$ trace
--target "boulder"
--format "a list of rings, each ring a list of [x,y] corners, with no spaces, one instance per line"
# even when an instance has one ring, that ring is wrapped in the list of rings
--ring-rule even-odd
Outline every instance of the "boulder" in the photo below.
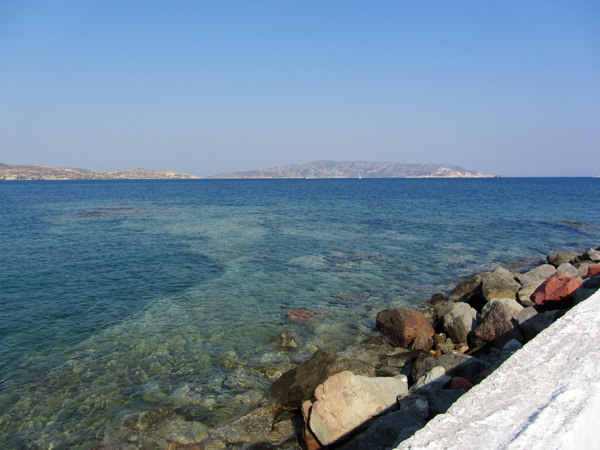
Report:
[[[522,274],[517,275],[516,278],[522,286],[525,286],[537,283],[538,285],[545,280],[556,273],[556,269],[553,265],[549,264],[543,264],[529,271]]]
[[[426,420],[429,416],[429,412],[427,396],[423,395],[417,394],[413,392],[408,394],[400,394],[397,398],[397,405],[400,410],[406,410],[411,412]]]
[[[578,252],[570,251],[565,251],[563,252],[559,252],[553,253],[547,256],[548,263],[556,267],[557,267],[564,263],[570,263],[575,261],[579,256]]]
[[[402,307],[394,309],[381,311],[377,314],[376,321],[376,326],[385,333],[395,345],[406,347],[418,336],[422,333],[432,336],[436,333],[426,317],[421,312]]]
[[[600,262],[600,252],[596,249],[588,249],[582,256],[584,260],[589,260],[595,262]]]
[[[399,410],[387,414],[377,419],[370,425],[368,429],[357,436],[339,448],[339,450],[362,450],[366,449],[373,450],[385,450],[392,447],[400,434],[409,428],[412,434],[425,425],[425,420],[421,417],[407,410]]]
[[[249,442],[256,440],[261,440],[271,431],[276,420],[281,414],[283,410],[282,405],[278,403],[271,403],[242,416],[231,420],[220,426],[209,431],[209,436],[213,439],[219,439],[227,442],[231,444]]]
[[[483,279],[480,274],[476,273],[471,275],[470,275],[459,278],[459,282],[456,286],[451,292],[449,297],[450,301],[456,301],[462,299],[468,300],[468,298],[478,291],[481,291],[481,287]]]
[[[309,425],[312,432],[323,446],[329,445],[352,432],[358,427],[374,417],[395,406],[397,395],[409,392],[406,377],[402,376],[389,378],[371,378],[355,375],[348,371],[344,371],[330,377],[315,390],[315,399],[309,407]]]
[[[574,292],[582,286],[581,281],[574,277],[557,278],[551,277],[539,286],[531,296],[531,299],[536,305],[543,306],[548,309],[561,309],[573,306]]]
[[[505,351],[513,353],[522,348],[523,344],[520,342],[514,339],[512,339],[506,343],[502,349],[504,351]]]
[[[424,375],[419,378],[411,388],[411,391],[414,392],[424,393],[426,390],[434,388],[443,388],[444,385],[451,380],[450,376],[446,375],[444,367],[440,366],[435,366],[429,371]]]
[[[468,380],[462,377],[452,377],[443,387],[444,389],[461,390],[468,390],[472,388],[473,384]]]
[[[462,390],[442,389],[435,388],[437,389],[432,389],[427,392],[428,402],[429,402],[430,418],[438,414],[442,414],[446,412],[456,400],[462,396],[466,391]]]
[[[482,284],[482,291],[484,298],[488,301],[497,298],[516,298],[517,293],[522,286],[515,280],[511,272],[501,267],[497,267],[492,273],[485,277]]]
[[[519,329],[515,327],[515,323],[513,322],[512,311],[501,302],[494,302],[487,313],[484,317],[482,323],[476,328],[471,336],[472,343],[475,347],[488,344],[491,344],[496,347],[501,348],[511,339],[516,339],[521,342],[525,339]]]
[[[482,313],[485,317],[489,311],[494,303],[501,303],[511,312],[511,317],[515,319],[518,315],[524,308],[523,306],[519,304],[516,300],[507,298],[502,298],[500,299],[493,299],[483,308]]]
[[[297,366],[284,374],[276,381],[272,384],[268,390],[269,397],[279,402],[285,406],[294,407],[298,407],[307,399],[311,398],[317,386],[322,383],[331,376],[342,371],[349,371],[357,375],[362,375],[372,377],[376,375],[374,367],[367,363],[356,359],[344,358],[329,352],[322,350],[318,350],[311,359]]]
[[[557,267],[556,272],[556,278],[573,277],[578,277],[579,273],[578,269],[571,264],[569,263],[564,263]]]
[[[530,298],[533,293],[545,280],[541,280],[531,284],[523,286],[519,291],[517,295],[519,303],[526,308],[536,304]]]
[[[600,265],[594,265],[588,267],[587,276],[588,278],[592,278],[598,276],[600,273]]]
[[[416,381],[436,366],[442,366],[449,377],[460,376],[465,378],[472,382],[477,379],[479,373],[486,368],[486,364],[479,359],[474,357],[454,352],[437,357],[426,357],[420,360],[415,361],[413,366],[412,377]]]
[[[296,338],[289,332],[285,331],[280,335],[273,341],[273,346],[279,349],[284,350],[298,350],[298,344]]]
[[[521,311],[517,317],[517,321],[526,341],[533,339],[537,334],[552,324],[555,319],[555,312],[548,312],[541,314],[533,307],[529,307]]]
[[[421,332],[412,342],[410,346],[411,349],[417,351],[422,351],[426,352],[430,351],[433,347],[434,343],[432,336],[425,332]]]
[[[455,343],[466,343],[468,334],[476,327],[478,318],[477,311],[466,303],[461,302],[450,303],[441,308],[438,312],[438,320],[448,337]]]

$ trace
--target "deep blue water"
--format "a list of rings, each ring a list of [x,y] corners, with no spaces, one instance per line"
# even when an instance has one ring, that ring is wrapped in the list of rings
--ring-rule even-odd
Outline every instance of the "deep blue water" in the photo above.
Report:
[[[322,346],[337,350],[361,340],[373,329],[375,313],[386,306],[416,304],[438,291],[448,291],[459,276],[504,265],[521,266],[557,250],[583,250],[600,245],[600,210],[594,199],[600,187],[600,179],[421,179],[305,180],[241,180],[0,182],[0,448],[90,448],[100,442],[124,415],[169,401],[209,424],[258,404],[273,377]],[[269,343],[285,329],[295,333],[302,342],[299,353],[278,353]],[[287,321],[286,311],[297,307],[328,312],[324,318],[304,325]]]

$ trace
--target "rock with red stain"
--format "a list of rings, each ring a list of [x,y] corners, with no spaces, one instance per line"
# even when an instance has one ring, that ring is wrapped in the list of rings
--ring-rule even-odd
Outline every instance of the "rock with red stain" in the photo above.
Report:
[[[551,277],[539,286],[530,298],[536,305],[543,306],[548,309],[563,309],[573,306],[574,292],[582,286],[581,281],[574,277],[557,278]]]
[[[406,347],[422,333],[432,337],[436,332],[422,313],[404,307],[400,307],[395,309],[381,311],[377,314],[376,321],[376,326],[385,333],[395,345]]]
[[[473,385],[470,381],[465,378],[461,377],[453,377],[451,380],[444,385],[444,389],[461,390],[469,390]]]

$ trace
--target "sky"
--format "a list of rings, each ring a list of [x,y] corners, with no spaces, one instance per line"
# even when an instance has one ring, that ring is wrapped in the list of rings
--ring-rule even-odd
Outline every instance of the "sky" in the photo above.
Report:
[[[596,0],[419,1],[248,0],[242,1],[0,0],[0,162],[86,168],[101,171],[141,168],[178,171],[203,176],[321,160],[453,164],[485,173],[507,176],[600,176],[600,2]]]

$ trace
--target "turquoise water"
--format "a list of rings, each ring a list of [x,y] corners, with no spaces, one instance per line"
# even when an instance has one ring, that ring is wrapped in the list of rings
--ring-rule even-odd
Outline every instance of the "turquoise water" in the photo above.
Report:
[[[323,346],[336,351],[361,340],[373,330],[375,313],[386,306],[417,304],[438,291],[448,291],[459,276],[504,265],[526,264],[559,249],[583,250],[600,245],[600,211],[594,199],[600,179],[509,179],[261,180],[4,182],[0,184],[0,253],[3,259],[0,274],[0,448],[60,448],[89,449],[105,439],[124,416],[170,401],[181,415],[210,425],[256,406],[263,400],[264,390],[278,375]],[[270,343],[286,329],[299,337],[299,352],[279,352]],[[304,324],[290,322],[285,313],[292,308],[324,312],[319,318]]]

